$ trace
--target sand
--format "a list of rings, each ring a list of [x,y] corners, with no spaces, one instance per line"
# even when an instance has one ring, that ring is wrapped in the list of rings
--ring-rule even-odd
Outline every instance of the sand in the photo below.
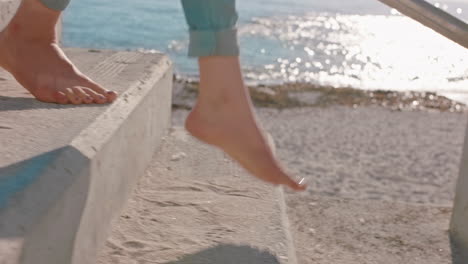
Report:
[[[451,212],[450,208],[444,207],[391,202],[348,199],[341,199],[321,196],[307,195],[297,199],[288,199],[288,210],[298,263],[309,264],[401,264],[451,264],[451,253],[448,232],[448,224]]]
[[[99,264],[116,263],[142,264],[151,263],[224,263],[355,264],[389,263],[428,264],[451,263],[447,231],[466,122],[466,114],[434,111],[395,111],[381,107],[358,107],[328,106],[285,109],[259,108],[258,115],[263,125],[275,138],[278,156],[295,175],[306,177],[310,187],[309,192],[298,194],[287,191],[285,196],[288,230],[278,231],[286,226],[277,222],[279,209],[266,204],[274,200],[263,184],[254,181],[247,183],[236,166],[219,156],[212,162],[223,164],[216,172],[224,171],[227,178],[213,178],[208,175],[187,171],[195,165],[205,163],[211,157],[201,155],[195,159],[189,159],[191,148],[181,144],[172,155],[158,161],[158,165],[149,169],[150,174],[143,177],[134,196],[118,221],[100,259]],[[173,125],[181,125],[188,111],[179,109],[173,113]],[[177,178],[170,172],[177,163],[183,173]],[[292,246],[297,262],[284,253]]]
[[[163,141],[162,148],[158,151],[146,173],[142,176],[137,187],[120,218],[114,222],[113,229],[98,263],[105,264],[144,264],[149,263],[172,264],[282,264],[292,263],[291,237],[284,218],[285,212],[284,195],[280,188],[274,188],[248,175],[220,151],[199,142],[188,135],[184,129],[174,128]]]
[[[371,200],[380,200],[451,206],[458,172],[467,118],[465,114],[418,111],[403,112],[374,107],[351,108],[347,107],[328,107],[326,108],[302,108],[279,110],[268,108],[258,108],[258,115],[263,125],[275,139],[278,155],[292,173],[305,178],[310,186],[310,194],[335,197]],[[175,124],[181,124],[187,111],[175,111],[173,120]]]
[[[380,107],[352,107],[333,106],[322,108],[311,107],[280,110],[269,108],[258,108],[258,115],[263,125],[275,138],[279,157],[295,175],[306,177],[310,189],[306,194],[287,192],[286,199],[292,235],[299,263],[327,264],[332,263],[360,264],[381,263],[452,263],[447,231],[458,172],[466,123],[466,114],[432,111],[394,111]],[[188,111],[176,111],[173,120],[179,124]]]
[[[428,204],[451,205],[458,172],[467,118],[465,114],[456,114],[432,112],[405,112],[391,111],[376,107],[351,109],[342,107],[319,109],[300,109],[284,111],[266,110],[260,113],[266,127],[275,138],[279,155],[294,173],[307,178],[311,186],[311,193],[328,196],[370,200],[381,200]]]

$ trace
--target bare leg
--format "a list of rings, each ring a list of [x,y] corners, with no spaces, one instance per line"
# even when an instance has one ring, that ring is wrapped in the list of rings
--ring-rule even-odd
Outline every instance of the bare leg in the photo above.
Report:
[[[113,101],[118,97],[116,93],[105,89],[84,75],[70,62],[58,45],[55,27],[60,16],[60,12],[49,9],[37,0],[23,0],[18,11],[10,23],[0,34],[0,66],[11,73],[21,85],[40,101],[59,104],[108,103]]]
[[[281,184],[286,185],[295,190],[305,190],[306,186],[299,184],[288,175],[275,158],[256,120],[251,100],[247,89],[244,85],[238,57],[221,57],[212,56],[199,58],[200,72],[200,91],[197,104],[186,120],[186,129],[195,137],[206,143],[219,147],[255,176],[263,180],[277,185]]]

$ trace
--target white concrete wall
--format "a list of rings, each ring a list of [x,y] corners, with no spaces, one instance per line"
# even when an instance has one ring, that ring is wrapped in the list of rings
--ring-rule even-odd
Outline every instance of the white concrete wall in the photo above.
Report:
[[[465,140],[462,158],[460,168],[459,179],[456,188],[456,194],[450,231],[454,249],[454,253],[457,254],[455,264],[467,262],[461,262],[462,259],[468,259],[468,127],[465,136]],[[459,258],[459,262],[457,262]]]

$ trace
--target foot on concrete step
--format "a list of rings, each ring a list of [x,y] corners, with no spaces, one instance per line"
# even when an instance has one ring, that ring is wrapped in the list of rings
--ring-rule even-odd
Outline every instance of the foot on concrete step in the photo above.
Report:
[[[37,0],[23,1],[17,13],[10,23],[0,34],[0,66],[12,74],[20,84],[30,92],[37,99],[44,102],[63,104],[85,104],[96,103],[101,104],[113,102],[118,97],[116,93],[105,89],[80,72],[65,55],[58,45],[55,30],[55,26],[60,16],[60,12],[48,9]]]

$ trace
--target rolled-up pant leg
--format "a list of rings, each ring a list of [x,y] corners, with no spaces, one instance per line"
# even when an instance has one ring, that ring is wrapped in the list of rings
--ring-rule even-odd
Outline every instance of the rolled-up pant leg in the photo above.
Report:
[[[236,25],[238,18],[235,0],[181,0],[190,32],[189,56],[193,57],[210,56],[239,56],[239,48],[237,38],[237,32]]]
[[[70,2],[70,0],[40,0],[45,6],[51,9],[59,11],[63,11],[68,5]]]
[[[190,37],[189,56],[195,57],[206,56],[239,56],[239,50],[236,25],[238,18],[235,4],[235,0],[182,0],[182,3],[190,31]],[[71,0],[40,0],[46,7],[59,11],[65,10]]]

